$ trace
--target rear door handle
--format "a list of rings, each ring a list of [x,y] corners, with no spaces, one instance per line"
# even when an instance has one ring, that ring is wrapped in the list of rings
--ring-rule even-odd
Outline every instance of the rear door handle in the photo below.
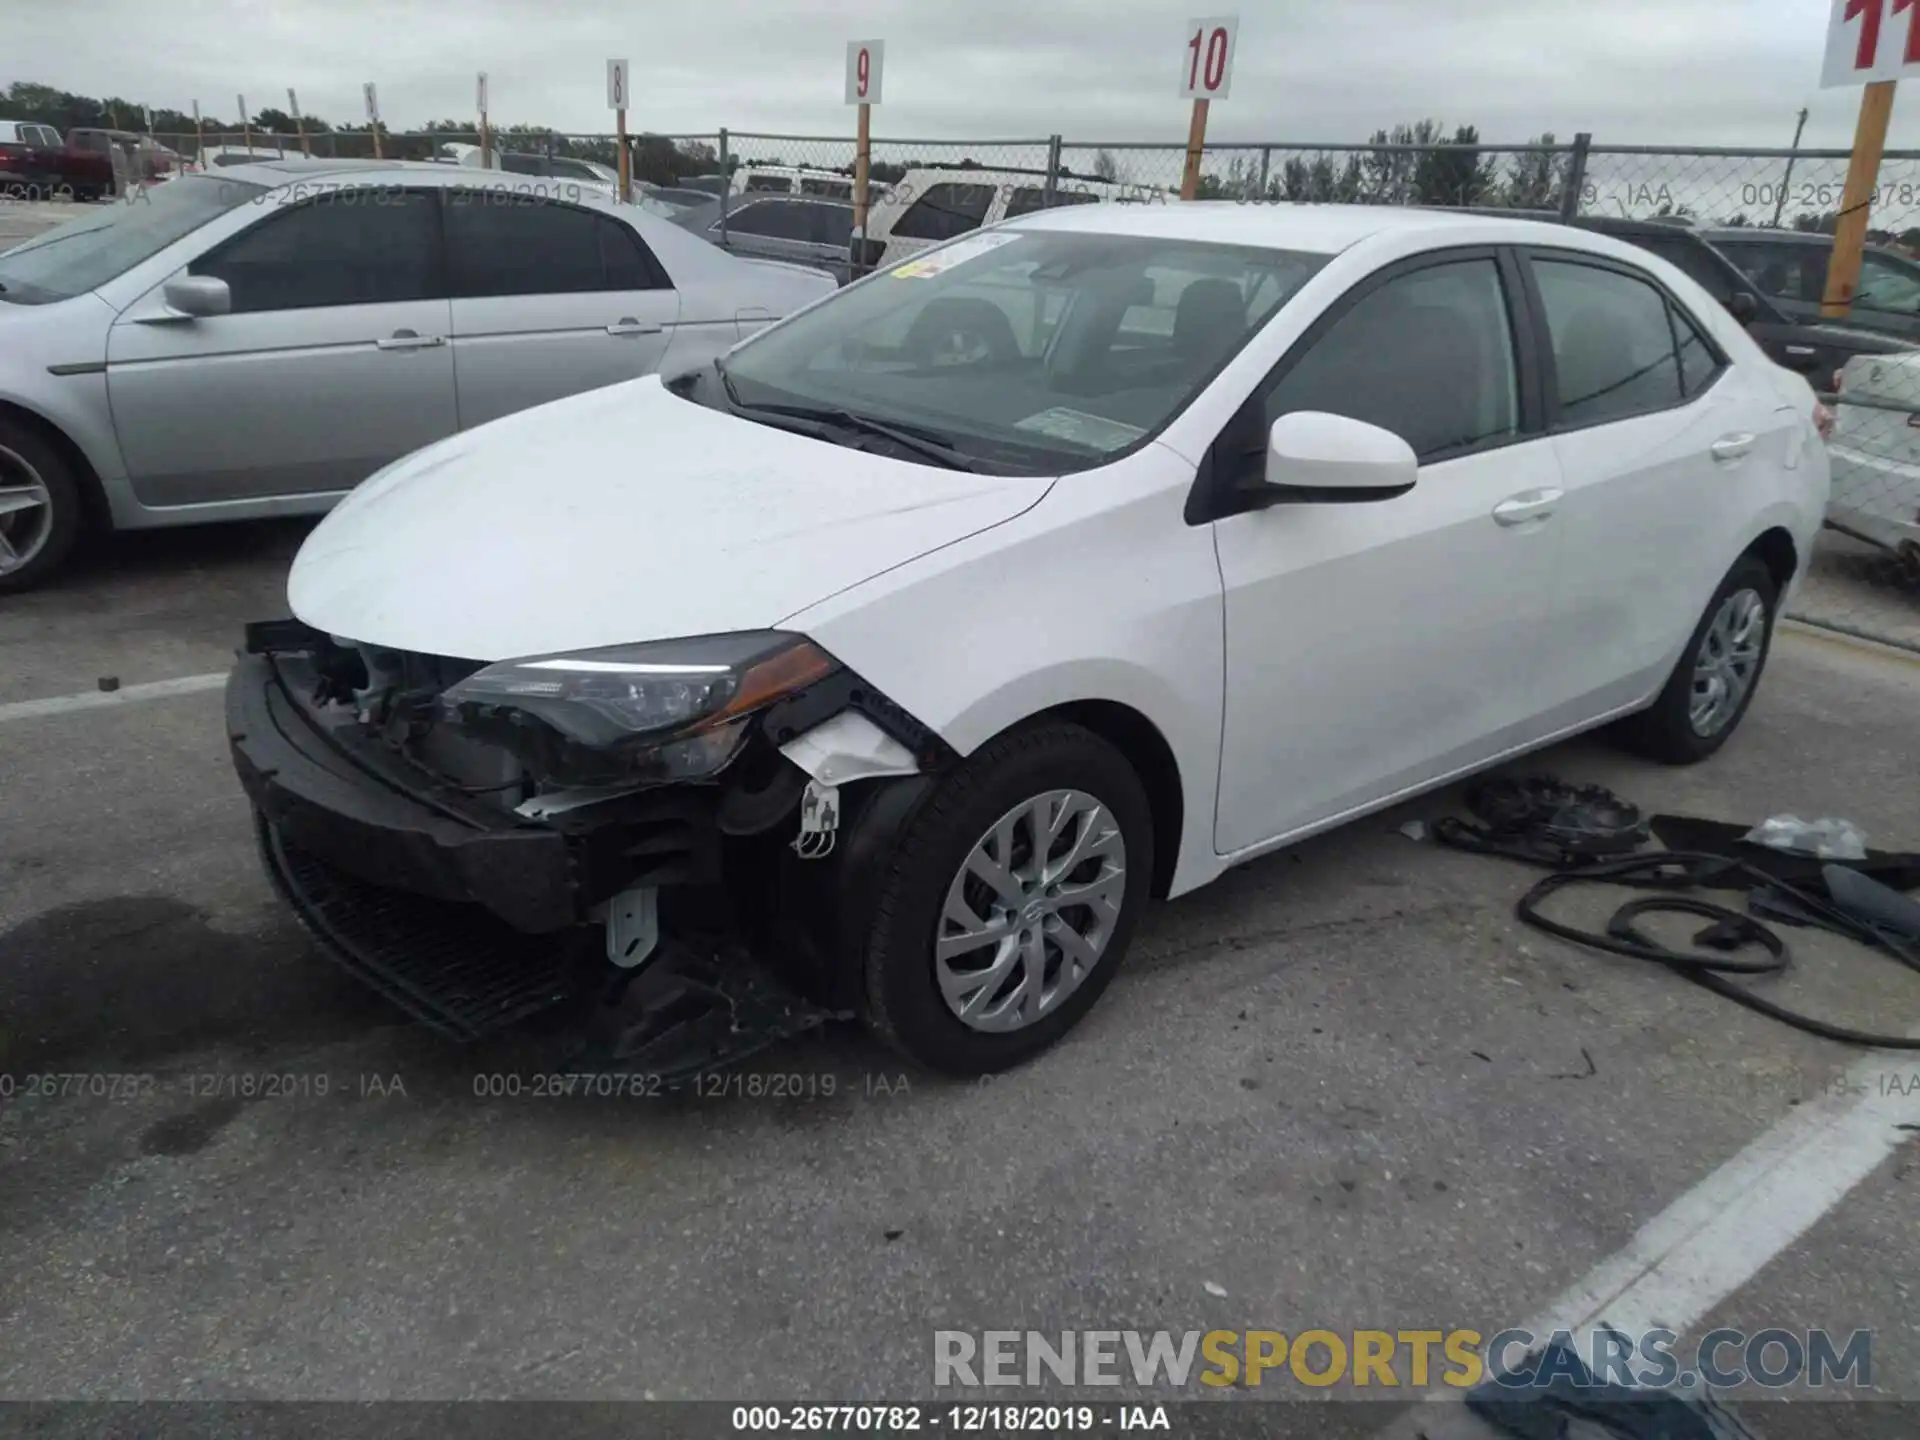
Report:
[[[441,346],[445,344],[444,336],[421,336],[415,331],[403,329],[395,332],[392,336],[375,341],[377,348],[383,350],[408,350]]]
[[[1712,457],[1717,461],[1732,461],[1745,457],[1753,448],[1757,438],[1754,434],[1746,432],[1724,436],[1710,446]]]
[[[1549,517],[1563,496],[1563,491],[1556,487],[1525,491],[1503,500],[1493,508],[1492,515],[1496,522],[1504,526],[1516,526],[1531,520]]]
[[[631,317],[624,317],[618,321],[605,327],[607,334],[615,336],[642,335],[660,334],[664,328],[661,324],[652,322],[642,322]]]

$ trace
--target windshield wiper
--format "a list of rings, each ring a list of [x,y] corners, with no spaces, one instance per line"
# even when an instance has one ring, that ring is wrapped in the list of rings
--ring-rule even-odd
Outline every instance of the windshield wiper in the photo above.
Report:
[[[876,436],[950,469],[986,473],[979,462],[957,449],[936,431],[885,421],[836,407],[743,402],[722,360],[716,358],[714,366],[733,408],[748,415],[768,415],[807,423],[808,431],[824,437],[825,433],[837,430]]]

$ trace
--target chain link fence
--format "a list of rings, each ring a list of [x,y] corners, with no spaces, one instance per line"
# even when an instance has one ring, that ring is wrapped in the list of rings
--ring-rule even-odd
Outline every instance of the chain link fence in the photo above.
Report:
[[[1482,144],[1468,134],[1451,140],[1371,144],[1212,143],[1198,156],[1196,198],[1272,204],[1320,202],[1499,209],[1545,216],[1659,220],[1704,231],[1791,320],[1817,321],[1831,236],[1842,205],[1848,151],[1609,145],[1544,136],[1525,144]],[[1833,508],[1792,610],[1797,618],[1920,652],[1920,351],[1855,358],[1840,376],[1812,376],[1835,409]],[[875,212],[912,203],[932,173],[1001,194],[992,216],[1087,200],[1165,204],[1178,200],[1189,157],[1184,144],[1093,142],[1056,136],[979,141],[875,138],[870,145],[870,205]],[[720,132],[629,135],[635,181],[669,187],[695,176],[745,172],[735,187],[851,199],[856,155],[854,137]],[[1904,342],[1920,338],[1920,150],[1887,153],[1869,211],[1870,266],[1846,323]],[[299,135],[225,131],[153,136],[190,163],[244,160],[247,152],[346,159],[373,159],[374,136],[358,128]],[[508,126],[490,137],[497,151],[618,167],[617,137]],[[381,133],[378,150],[384,159],[446,160],[481,142],[477,131]],[[1782,262],[1787,239],[1798,247]]]

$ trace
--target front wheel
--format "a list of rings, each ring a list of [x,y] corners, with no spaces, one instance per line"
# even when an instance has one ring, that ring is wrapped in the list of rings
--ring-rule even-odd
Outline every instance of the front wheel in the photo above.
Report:
[[[1770,570],[1751,554],[1738,561],[1715,592],[1663,690],[1650,708],[1621,722],[1621,734],[1632,748],[1663,764],[1689,764],[1715,753],[1739,724],[1756,691],[1769,651],[1778,592]]]
[[[0,593],[29,589],[61,566],[78,538],[83,518],[81,493],[70,468],[62,456],[35,431],[0,418]]]
[[[868,1020],[886,1041],[930,1068],[970,1076],[1001,1070],[1037,1054],[1080,1021],[1114,977],[1148,896],[1153,865],[1151,811],[1143,786],[1128,761],[1109,743],[1078,725],[1051,721],[1002,736],[968,758],[931,795],[909,825],[882,877],[863,957]]]

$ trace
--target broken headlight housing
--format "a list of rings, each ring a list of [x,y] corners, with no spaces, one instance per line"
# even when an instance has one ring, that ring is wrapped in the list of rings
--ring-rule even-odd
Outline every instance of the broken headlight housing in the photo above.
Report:
[[[777,700],[810,686],[840,668],[833,658],[801,636],[763,630],[521,658],[491,664],[447,688],[439,697],[443,718],[468,732],[508,747],[541,780],[570,786],[698,779],[717,774],[735,756],[746,736],[748,716]]]

